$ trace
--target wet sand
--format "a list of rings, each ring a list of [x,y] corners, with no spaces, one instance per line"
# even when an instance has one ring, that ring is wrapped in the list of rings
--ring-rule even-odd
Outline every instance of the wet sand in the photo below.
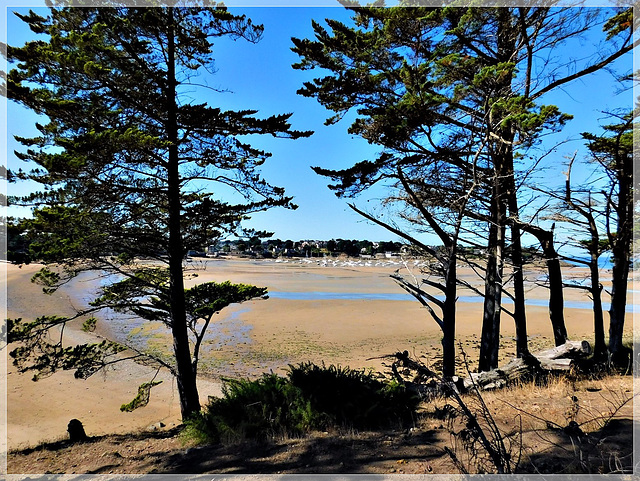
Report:
[[[218,315],[201,363],[202,373],[199,388],[203,404],[209,395],[220,395],[219,377],[255,376],[268,371],[282,372],[287,364],[308,361],[361,368],[384,369],[383,359],[372,359],[406,349],[434,363],[439,358],[441,333],[429,313],[414,300],[385,300],[384,295],[399,295],[405,292],[388,276],[403,265],[386,262],[368,265],[344,262],[336,265],[306,260],[288,262],[236,260],[212,260],[190,263],[187,286],[202,282],[228,280],[268,287],[273,297],[228,307]],[[62,372],[34,383],[29,374],[19,374],[10,364],[7,375],[8,397],[8,441],[10,449],[64,437],[68,421],[76,417],[83,422],[88,435],[135,431],[159,422],[169,426],[179,423],[180,412],[175,383],[167,372],[161,371],[157,377],[164,382],[153,390],[149,406],[130,413],[120,413],[119,406],[133,399],[140,384],[151,380],[157,371],[128,361],[103,374],[97,374],[85,381],[74,379],[71,372]],[[31,319],[44,314],[71,315],[87,295],[82,284],[72,285],[50,296],[43,294],[40,287],[28,281],[40,266],[34,265],[19,267],[10,264],[7,268],[7,317]],[[458,302],[457,334],[472,363],[477,355],[482,313],[482,302]],[[550,346],[553,339],[546,306],[531,305],[527,310],[531,349]],[[565,314],[569,336],[574,339],[592,339],[593,321],[590,309],[566,309]],[[123,322],[117,322],[118,328],[110,327],[107,315],[96,333],[88,334],[80,330],[81,320],[65,330],[66,343],[86,342],[98,336],[113,337],[123,336]],[[503,358],[514,356],[514,326],[509,316],[502,316]],[[142,337],[170,353],[171,339],[161,329],[141,331]],[[346,299],[316,298],[313,293],[383,294],[383,299]],[[590,301],[582,291],[567,288],[565,296],[569,302]],[[546,300],[547,291],[531,282],[528,295],[531,299]],[[482,285],[470,269],[462,269],[462,275],[473,284]],[[277,296],[285,293],[307,293],[304,300]],[[565,275],[580,277],[584,269],[565,269]],[[526,277],[532,281],[540,276],[540,270],[530,270]],[[632,331],[630,315],[626,330]]]

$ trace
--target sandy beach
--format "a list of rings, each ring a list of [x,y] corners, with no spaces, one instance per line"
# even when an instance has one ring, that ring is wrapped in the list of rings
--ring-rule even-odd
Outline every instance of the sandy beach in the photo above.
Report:
[[[403,297],[404,292],[388,275],[404,266],[399,263],[326,262],[301,259],[287,262],[240,260],[213,260],[191,263],[187,284],[228,280],[268,287],[271,298],[230,306],[219,314],[204,349],[199,386],[202,403],[211,395],[220,395],[220,377],[256,376],[267,371],[281,372],[288,364],[309,361],[361,368],[384,369],[382,359],[371,359],[405,349],[426,357],[429,362],[437,362],[441,335],[437,325],[417,302]],[[175,384],[168,372],[160,371],[156,377],[164,382],[153,390],[149,406],[130,413],[121,413],[119,407],[134,397],[140,384],[152,380],[157,370],[126,361],[105,373],[97,374],[85,381],[74,379],[71,372],[61,372],[34,383],[29,374],[20,374],[9,364],[7,375],[8,401],[8,444],[11,449],[65,437],[67,422],[73,418],[81,419],[89,436],[140,430],[161,422],[168,427],[179,423],[180,411]],[[70,315],[84,302],[87,286],[96,286],[96,279],[70,285],[50,296],[43,294],[40,287],[29,281],[40,265],[7,265],[7,317],[33,319],[44,314]],[[122,342],[147,342],[170,353],[171,343],[167,332],[157,326],[131,327],[131,323],[106,314],[100,322],[96,333],[88,334],[81,331],[79,321],[65,330],[66,344],[84,342],[103,336]],[[551,346],[553,340],[546,304],[547,291],[532,282],[540,276],[540,271],[527,272],[531,304],[526,308],[531,350]],[[460,291],[462,301],[458,303],[457,333],[472,363],[477,355],[483,303],[467,299],[473,294]],[[572,339],[592,339],[593,323],[588,296],[578,289],[566,289],[565,296],[569,308],[565,309],[567,329]],[[502,322],[502,354],[505,359],[515,355],[513,321],[505,315]],[[585,272],[578,268],[566,268],[564,276],[580,278]],[[480,282],[469,269],[462,269],[462,275],[473,284]],[[630,315],[625,329],[632,334],[632,321]]]

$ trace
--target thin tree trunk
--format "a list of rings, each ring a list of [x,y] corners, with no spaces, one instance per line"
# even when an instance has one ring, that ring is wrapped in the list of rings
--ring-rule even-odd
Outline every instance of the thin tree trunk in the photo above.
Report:
[[[559,256],[555,250],[553,239],[553,232],[544,231],[547,234],[541,242],[547,263],[549,282],[549,314],[554,336],[555,345],[559,346],[566,343],[568,339],[564,317],[563,281]]]
[[[497,367],[500,344],[500,323],[502,292],[505,237],[505,228],[509,187],[513,178],[513,144],[514,134],[510,127],[504,123],[498,110],[497,116],[493,119],[493,109],[490,98],[495,96],[509,98],[514,94],[511,85],[512,79],[510,75],[505,75],[498,82],[495,92],[488,97],[486,106],[489,117],[489,129],[499,136],[490,150],[494,176],[490,202],[489,255],[485,280],[485,297],[479,370],[486,370]],[[513,24],[513,18],[509,9],[498,9],[498,28],[496,36],[497,48],[496,64],[511,61],[517,36],[517,26]]]
[[[570,176],[572,159],[567,173],[566,188],[566,201],[571,209],[573,209],[582,215],[586,220],[591,238],[590,242],[587,245],[590,256],[589,264],[590,274],[590,286],[589,291],[592,296],[593,304],[594,326],[594,336],[595,340],[594,349],[594,359],[597,361],[602,361],[606,359],[607,351],[604,334],[604,318],[603,314],[601,294],[603,287],[600,283],[598,261],[600,254],[600,237],[597,224],[593,215],[592,204],[590,194],[586,204],[579,205],[571,199],[571,193]]]
[[[450,248],[452,252],[449,257],[448,265],[445,268],[445,297],[444,304],[442,308],[442,319],[443,323],[442,327],[443,335],[442,341],[443,353],[443,377],[450,378],[455,375],[455,334],[457,289],[456,246],[454,243]]]
[[[459,214],[455,234],[451,236],[441,228],[431,213],[427,210],[403,175],[402,170],[398,167],[398,176],[405,190],[411,199],[413,204],[422,214],[425,220],[438,236],[447,250],[446,259],[442,259],[445,283],[444,287],[445,299],[441,306],[443,322],[439,323],[443,333],[442,343],[443,351],[443,362],[442,369],[444,378],[452,378],[455,374],[455,336],[457,289],[457,245],[460,226],[462,222],[462,213]],[[374,221],[380,224],[384,224],[379,221]]]
[[[171,315],[171,327],[176,365],[176,377],[183,421],[200,411],[200,405],[195,376],[192,365],[187,326],[184,291],[183,269],[182,262],[184,253],[181,230],[181,209],[177,119],[175,61],[175,39],[172,25],[168,27],[167,64],[167,91],[166,95],[167,105],[167,135],[170,142],[169,151],[168,183],[169,235],[169,259]],[[172,16],[174,11],[170,7],[167,12]]]
[[[510,226],[511,236],[511,245],[512,251],[511,256],[514,272],[513,276],[514,306],[514,317],[516,336],[516,349],[517,357],[522,357],[528,353],[527,321],[526,320],[526,304],[524,284],[524,273],[522,249],[521,234],[521,230],[517,222],[513,222]],[[509,213],[510,218],[515,219],[519,219],[519,211],[512,151],[510,150],[509,155],[505,156],[507,164],[506,168],[507,174],[506,178]],[[509,140],[513,141],[513,136],[509,135]]]
[[[549,315],[554,336],[554,341],[556,346],[564,344],[568,339],[564,317],[564,302],[563,291],[564,287],[562,278],[562,274],[559,256],[554,247],[554,225],[549,232],[539,227],[524,223],[519,223],[520,227],[525,231],[535,236],[540,243],[546,261],[549,281]]]
[[[500,336],[501,315],[502,309],[501,303],[502,299],[503,281],[504,256],[505,234],[506,228],[502,224],[498,230],[498,239],[496,261],[496,270],[495,309],[493,316],[492,341],[491,350],[490,365],[492,369],[497,368],[499,362]]]
[[[512,239],[512,258],[514,273],[513,279],[514,285],[514,317],[516,336],[516,349],[517,357],[522,357],[528,353],[528,342],[526,312],[525,303],[524,274],[522,250],[521,237],[520,230],[513,225],[511,229]]]
[[[591,293],[593,300],[594,326],[594,334],[595,338],[594,349],[594,358],[599,361],[606,359],[607,350],[605,341],[603,312],[601,296],[602,286],[599,280],[598,257],[597,253],[592,252],[590,264],[591,286]]]

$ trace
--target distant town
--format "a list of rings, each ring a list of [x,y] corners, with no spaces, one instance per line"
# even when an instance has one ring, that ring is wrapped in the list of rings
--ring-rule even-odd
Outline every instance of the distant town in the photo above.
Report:
[[[203,251],[189,251],[188,256],[193,257],[207,257],[230,256],[266,258],[291,257],[336,257],[343,256],[369,258],[387,258],[415,254],[410,245],[389,241],[349,240],[342,239],[320,240],[301,240],[297,241],[274,239],[264,240],[254,237],[249,240],[228,240],[209,246]]]
[[[353,240],[345,239],[317,240],[300,240],[296,241],[275,239],[264,240],[254,237],[249,240],[225,240],[200,251],[192,250],[188,251],[188,257],[231,257],[268,258],[299,257],[308,258],[339,257],[343,256],[367,259],[388,259],[396,257],[432,257],[427,254],[406,243],[387,241]],[[484,253],[484,249],[463,247],[459,246],[459,254],[470,259],[481,257]],[[534,248],[525,248],[527,260],[531,260],[540,257]],[[443,246],[431,246],[435,252],[440,250]]]

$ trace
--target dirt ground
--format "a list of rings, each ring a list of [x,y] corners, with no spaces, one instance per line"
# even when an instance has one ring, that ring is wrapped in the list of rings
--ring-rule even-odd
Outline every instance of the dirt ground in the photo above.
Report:
[[[85,442],[75,444],[62,440],[8,453],[9,473],[80,473],[93,474],[138,473],[189,474],[206,473],[237,474],[248,473],[277,474],[291,473],[426,474],[460,473],[446,449],[454,453],[460,465],[472,473],[489,471],[491,466],[477,445],[465,448],[465,422],[461,415],[447,415],[455,404],[450,398],[423,403],[420,419],[410,428],[377,432],[357,432],[349,429],[339,432],[315,432],[304,438],[275,439],[267,443],[246,442],[232,445],[195,446],[180,436],[180,427],[165,427],[133,433],[96,436]],[[640,427],[632,419],[632,376],[611,376],[603,379],[574,381],[563,379],[551,380],[547,386],[524,385],[484,394],[484,400],[504,439],[513,460],[520,459],[516,472],[565,474],[582,473],[629,473],[632,468],[632,430]],[[473,412],[479,413],[477,398],[466,396],[465,401]],[[579,424],[577,429],[569,429],[571,420]]]

